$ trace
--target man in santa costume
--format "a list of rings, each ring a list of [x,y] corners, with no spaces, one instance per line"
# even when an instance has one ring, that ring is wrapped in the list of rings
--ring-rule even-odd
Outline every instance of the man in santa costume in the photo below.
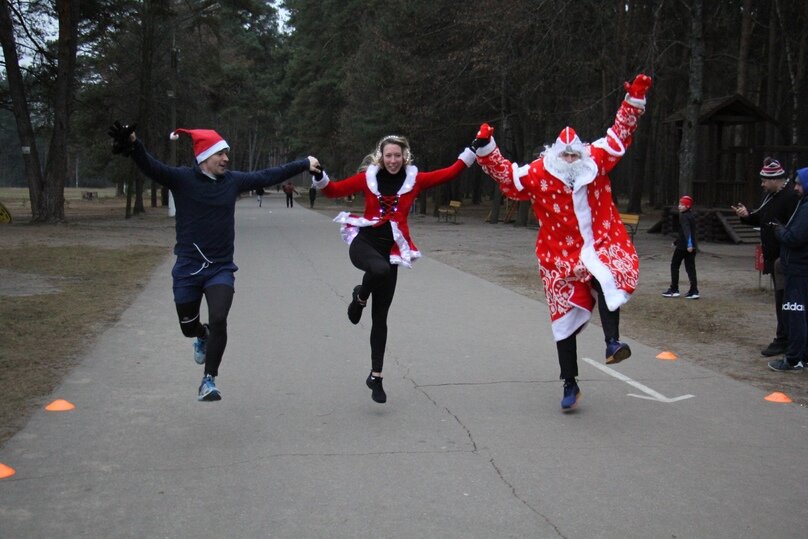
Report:
[[[215,382],[227,341],[227,319],[234,295],[235,272],[239,269],[234,262],[235,206],[240,194],[278,184],[305,171],[320,172],[319,160],[311,156],[276,167],[250,172],[228,171],[229,145],[216,131],[205,129],[176,129],[169,137],[175,141],[182,133],[192,138],[196,162],[195,166],[173,167],[162,163],[150,155],[135,134],[135,126],[122,125],[116,121],[107,132],[113,140],[113,153],[130,156],[143,174],[171,190],[176,204],[176,244],[174,250],[177,259],[172,271],[174,300],[182,332],[186,337],[194,338],[194,361],[205,367],[197,397],[199,401],[221,401],[221,393]],[[204,295],[208,308],[208,323],[201,324],[200,307]]]
[[[581,394],[576,379],[578,373],[576,336],[586,325],[597,302],[606,342],[606,364],[618,363],[631,355],[630,346],[619,341],[619,308],[628,301],[638,282],[638,257],[614,202],[608,173],[619,161],[631,143],[639,118],[645,111],[646,94],[651,85],[650,77],[640,74],[630,83],[625,83],[626,95],[606,136],[590,144],[583,143],[572,127],[564,127],[553,145],[547,147],[537,160],[520,167],[502,156],[492,136],[493,128],[486,124],[482,125],[474,142],[478,162],[489,176],[497,182],[503,194],[511,199],[530,202],[540,226],[535,248],[550,314],[564,388],[561,406],[565,411],[574,407]]]

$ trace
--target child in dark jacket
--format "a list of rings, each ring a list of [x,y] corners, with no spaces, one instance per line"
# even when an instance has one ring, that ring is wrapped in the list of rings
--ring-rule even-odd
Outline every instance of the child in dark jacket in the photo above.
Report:
[[[679,270],[683,260],[690,284],[689,290],[685,297],[687,299],[696,299],[700,297],[698,289],[695,261],[697,250],[697,245],[695,229],[695,216],[691,209],[693,205],[693,198],[687,194],[680,198],[678,206],[679,214],[679,229],[677,238],[674,243],[674,251],[671,261],[671,283],[669,289],[662,294],[665,297],[680,297],[679,286]]]

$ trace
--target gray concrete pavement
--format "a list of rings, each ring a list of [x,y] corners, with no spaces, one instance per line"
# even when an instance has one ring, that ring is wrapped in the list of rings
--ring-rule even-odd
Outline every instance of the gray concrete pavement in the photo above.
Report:
[[[281,199],[266,197],[262,209],[246,198],[237,207],[236,296],[229,323],[230,339],[218,381],[224,397],[220,403],[200,403],[194,398],[202,370],[192,361],[191,341],[181,338],[171,300],[169,259],[157,269],[145,290],[52,395],[76,403],[74,412],[37,412],[26,427],[0,449],[0,462],[17,469],[16,476],[0,481],[0,537],[290,537],[490,538],[509,537],[805,537],[804,508],[808,492],[804,453],[808,437],[808,411],[798,406],[766,403],[764,392],[682,361],[659,361],[655,350],[629,339],[635,355],[614,368],[634,385],[584,361],[580,363],[583,400],[575,413],[560,413],[561,384],[545,305],[427,258],[410,271],[402,268],[391,314],[385,382],[388,404],[375,404],[363,382],[369,369],[368,320],[352,327],[345,314],[350,292],[361,276],[350,264],[336,224],[304,207],[285,208]],[[602,363],[602,332],[592,325],[579,337],[579,354]],[[655,395],[692,397],[670,403],[639,397]]]

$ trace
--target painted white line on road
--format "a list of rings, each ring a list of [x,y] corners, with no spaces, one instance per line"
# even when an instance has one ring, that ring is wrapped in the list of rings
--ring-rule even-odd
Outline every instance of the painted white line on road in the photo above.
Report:
[[[584,357],[583,360],[607,374],[627,383],[645,393],[647,395],[628,394],[626,395],[638,398],[658,401],[665,403],[670,403],[694,397],[695,396],[689,394],[677,397],[669,398],[654,390],[618,372],[589,358]]]

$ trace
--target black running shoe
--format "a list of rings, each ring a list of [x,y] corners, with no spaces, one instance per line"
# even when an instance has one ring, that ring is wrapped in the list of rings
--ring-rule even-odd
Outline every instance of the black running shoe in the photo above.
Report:
[[[768,357],[782,355],[784,355],[786,351],[786,343],[774,340],[765,348],[761,352],[762,355]]]
[[[358,324],[361,318],[363,309],[366,305],[366,301],[362,302],[359,298],[359,292],[361,289],[361,285],[357,285],[353,290],[352,295],[352,300],[348,307],[347,313],[350,321],[354,325]]]
[[[372,398],[375,402],[380,403],[386,403],[386,394],[382,385],[383,377],[374,377],[371,372],[366,380],[366,384],[372,391]]]

